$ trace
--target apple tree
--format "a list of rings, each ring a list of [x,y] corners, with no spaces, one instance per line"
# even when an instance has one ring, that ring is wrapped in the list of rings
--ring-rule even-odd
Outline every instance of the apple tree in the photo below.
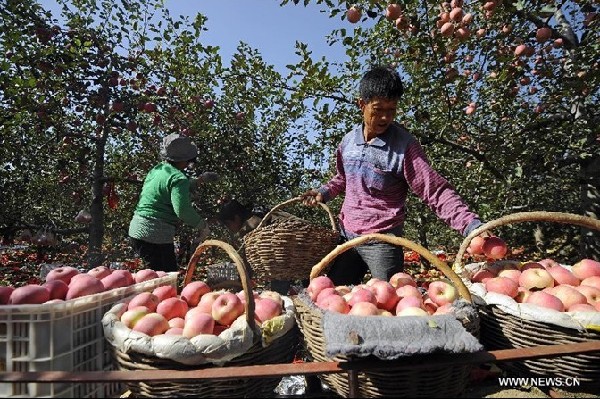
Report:
[[[95,266],[112,254],[125,250],[128,224],[145,174],[157,161],[161,138],[173,131],[188,135],[198,144],[201,154],[192,175],[213,169],[223,177],[218,184],[205,186],[194,203],[209,217],[223,196],[236,196],[260,203],[270,204],[291,195],[290,187],[296,187],[302,173],[300,151],[290,151],[297,139],[288,132],[290,116],[298,115],[297,108],[287,95],[279,74],[262,60],[259,52],[241,44],[228,69],[224,67],[217,47],[202,45],[205,16],[173,18],[160,1],[147,0],[104,3],[94,0],[71,2],[60,0],[62,11],[59,19],[33,2],[8,1],[0,13],[4,28],[0,36],[0,47],[6,56],[0,69],[1,115],[1,230],[8,239],[26,228],[34,232],[33,242],[40,246],[50,246],[74,234],[83,233],[87,241],[89,267]]]
[[[321,136],[313,154],[313,163],[322,166],[327,178],[331,164],[322,154],[332,154],[350,122],[361,121],[355,102],[358,80],[370,64],[384,64],[398,69],[406,84],[397,119],[419,138],[435,167],[455,185],[458,191],[486,221],[514,212],[538,210],[569,212],[597,218],[600,212],[600,137],[598,133],[598,84],[600,77],[597,58],[600,21],[597,4],[587,1],[554,2],[519,0],[429,2],[413,0],[397,3],[373,1],[283,0],[281,6],[319,5],[332,19],[343,22],[345,26],[331,31],[329,43],[345,45],[347,60],[340,65],[329,65],[326,59],[313,60],[308,49],[300,47],[302,60],[290,68],[290,74],[300,79],[298,97],[314,98],[315,128]],[[544,224],[537,231],[547,234],[545,242],[541,234],[531,235],[531,225],[501,232],[516,245],[541,246],[549,254],[573,242],[572,235],[580,237],[582,254],[598,258],[600,254],[599,233],[585,230],[567,233],[559,224]],[[457,245],[456,235],[449,236],[446,229],[418,199],[410,198],[407,235],[424,243]]]

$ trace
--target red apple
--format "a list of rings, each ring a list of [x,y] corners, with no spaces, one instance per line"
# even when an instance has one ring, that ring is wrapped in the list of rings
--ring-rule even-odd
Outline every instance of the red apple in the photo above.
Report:
[[[361,18],[362,14],[360,9],[356,6],[352,6],[347,10],[346,15],[347,18],[350,23],[357,23]]]
[[[264,298],[268,298],[271,299],[280,304],[281,307],[283,308],[284,303],[280,293],[270,290],[264,290],[266,291],[262,291],[258,296],[258,299]]]
[[[335,288],[333,281],[329,277],[325,276],[319,276],[311,280],[307,288],[307,292],[311,300],[315,301],[319,293],[324,289],[330,287]]]
[[[183,334],[183,327],[171,327],[163,334],[167,335],[174,336],[182,336]]]
[[[343,297],[339,295],[329,295],[324,298],[319,302],[317,304],[320,308],[334,312],[346,314],[350,311],[350,307]]]
[[[375,304],[371,302],[356,302],[351,308],[348,314],[352,315],[365,316],[369,316],[373,315],[375,316],[379,315],[379,310]]]
[[[274,300],[270,298],[261,298],[255,302],[255,319],[259,325],[266,321],[278,316],[282,313],[282,307],[281,303]]]
[[[526,302],[526,301],[531,292],[533,292],[526,289],[523,287],[519,286],[517,295],[514,297],[515,301],[519,303],[523,303]]]
[[[495,236],[491,236],[486,238],[483,244],[482,248],[485,256],[489,258],[495,259],[499,259],[504,258],[506,254],[508,249],[506,243],[500,238]]]
[[[422,299],[423,294],[421,292],[418,288],[410,285],[407,285],[396,288],[396,293],[400,299],[409,296],[413,296]]]
[[[390,4],[387,5],[385,15],[386,19],[390,21],[394,21],[401,16],[402,12],[402,8],[400,4],[394,3]]]
[[[159,300],[160,301],[162,301],[168,298],[175,297],[177,297],[177,288],[171,285],[163,285],[165,286],[160,286],[154,289],[152,292]]]
[[[410,285],[416,287],[417,287],[416,281],[414,279],[410,274],[402,272],[398,272],[391,276],[389,281],[392,286],[396,288],[406,285]]]
[[[571,269],[573,273],[578,279],[583,280],[589,277],[594,276],[600,276],[600,262],[590,259],[582,259],[573,265]]]
[[[106,291],[113,289],[125,287],[129,286],[132,282],[125,274],[121,273],[116,273],[116,272],[120,270],[116,270],[114,274],[112,273],[101,279],[101,282],[105,288]]]
[[[486,290],[489,292],[493,292],[501,294],[506,295],[512,298],[516,297],[518,292],[518,283],[514,280],[510,278],[506,277],[495,277],[486,281],[485,284]]]
[[[355,286],[349,294],[346,295],[349,297],[344,296],[344,298],[352,308],[356,303],[365,302],[370,302],[376,306],[377,300],[375,296],[371,290],[365,287],[359,286]]]
[[[427,291],[429,297],[438,307],[443,305],[447,303],[453,303],[459,297],[457,288],[451,284],[447,282],[441,280],[437,280],[430,283]]]
[[[86,273],[82,273],[72,278],[68,286],[68,290],[66,295],[65,300],[75,299],[83,296],[92,295],[103,292],[105,291],[105,287],[101,281],[93,276]]]
[[[102,265],[89,270],[87,273],[95,277],[100,280],[109,275],[112,273],[112,270],[106,266]]]
[[[138,306],[132,309],[128,309],[121,315],[120,320],[123,324],[129,328],[133,328],[137,322],[137,321],[150,312],[146,307],[142,306]]]
[[[40,285],[36,284],[29,284],[14,289],[10,295],[9,304],[17,305],[24,304],[41,304],[51,299],[48,289]]]
[[[186,301],[177,297],[169,297],[159,302],[156,308],[156,313],[162,314],[167,320],[175,318],[184,318],[188,311],[189,307]]]
[[[468,252],[472,254],[473,255],[483,255],[483,245],[485,241],[485,238],[481,236],[477,236],[473,238],[469,244],[468,248]]]
[[[429,314],[428,312],[420,308],[414,307],[410,307],[403,309],[395,315],[398,317],[413,316],[417,316],[421,317],[424,316],[428,316]]]
[[[57,299],[65,300],[69,287],[64,281],[60,280],[52,280],[45,283],[41,285],[46,288],[49,292],[50,300]]]
[[[223,292],[217,291],[210,291],[200,297],[198,304],[192,310],[205,313],[212,315],[212,306],[215,301]],[[242,300],[239,301],[243,304]]]
[[[557,266],[549,266],[545,269],[548,271],[555,281],[555,285],[559,285],[564,284],[574,286],[580,285],[580,280],[569,270],[559,265]]]
[[[334,295],[339,296],[339,293],[334,289],[336,288],[328,287],[324,289],[317,295],[317,297],[315,302],[317,306],[321,307],[321,302],[327,297],[331,295]]]
[[[530,294],[527,298],[525,302],[526,303],[534,304],[543,307],[556,310],[561,312],[565,310],[564,305],[557,297],[546,292],[540,291],[535,291]]]
[[[335,287],[336,292],[341,296],[342,296],[350,292],[351,292],[351,288],[346,285],[341,285]]]
[[[376,304],[378,308],[383,309],[389,311],[393,310],[400,299],[395,289],[391,284],[386,281],[379,280],[373,283],[370,289],[374,292],[376,300]]]
[[[117,269],[119,270],[115,270],[111,273],[111,277],[115,275],[124,277],[127,282],[127,286],[133,285],[135,282],[135,280],[132,274],[129,270],[125,270]]]
[[[164,334],[170,327],[166,318],[162,315],[158,313],[148,313],[140,318],[135,324],[132,329],[132,330],[143,333],[149,336],[154,336]]]
[[[9,303],[10,297],[15,288],[11,286],[0,286],[0,305],[5,305]]]
[[[471,279],[472,282],[476,282],[483,283],[488,279],[496,277],[496,274],[491,270],[483,268],[474,273]]]
[[[149,309],[150,312],[155,312],[157,307],[159,303],[159,299],[155,295],[150,292],[143,292],[137,294],[130,300],[128,305],[128,309],[132,309],[138,306],[143,306]]]
[[[192,281],[185,286],[182,290],[180,295],[188,304],[191,307],[198,305],[201,297],[207,293],[211,291],[211,289],[209,285],[202,281]]]
[[[597,312],[598,310],[593,306],[587,303],[585,304],[575,304],[568,308],[567,309],[568,312]]]
[[[600,289],[600,276],[591,276],[586,278],[581,281],[581,285],[594,287]]]
[[[220,324],[229,326],[241,315],[244,313],[245,309],[239,297],[233,293],[229,292],[225,292],[215,299],[212,305],[212,316],[215,321]]]
[[[498,277],[503,277],[511,279],[517,283],[518,286],[518,284],[521,273],[521,271],[517,269],[503,269],[498,273]]]
[[[531,268],[532,269],[523,270],[520,276],[519,281],[519,285],[529,290],[541,289],[554,286],[554,280],[551,274],[547,270],[543,269]]]
[[[587,303],[595,307],[597,303],[600,303],[600,289],[594,287],[582,285],[575,287],[576,291],[577,290],[585,296],[587,300]]]
[[[565,309],[569,309],[572,305],[579,304],[587,304],[587,298],[581,293],[572,286],[564,285],[559,285],[551,288],[549,293],[555,296],[560,299],[563,304]]]
[[[66,266],[53,269],[48,273],[45,280],[50,281],[57,279],[61,280],[68,284],[70,283],[72,277],[80,273],[76,268],[69,266]]]
[[[401,311],[406,308],[413,307],[422,308],[423,306],[423,300],[414,296],[408,296],[401,299],[400,300],[397,304],[395,308],[395,312],[393,313],[397,314]]]
[[[135,273],[134,278],[136,283],[140,283],[146,281],[154,279],[159,278],[159,277],[156,271],[151,269],[141,269]]]
[[[168,320],[170,328],[183,328],[185,324],[185,319],[181,317],[176,317]]]

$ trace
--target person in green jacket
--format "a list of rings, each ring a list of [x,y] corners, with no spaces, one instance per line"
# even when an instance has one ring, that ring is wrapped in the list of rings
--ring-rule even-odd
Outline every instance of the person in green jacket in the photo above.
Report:
[[[189,137],[174,133],[164,138],[161,146],[160,155],[163,160],[149,171],[145,179],[140,196],[130,223],[128,233],[133,250],[144,262],[146,267],[156,270],[171,272],[178,271],[175,251],[174,238],[178,226],[181,222],[193,228],[201,230],[200,236],[205,238],[209,232],[207,220],[200,215],[192,205],[191,200],[191,193],[196,191],[201,183],[218,180],[218,175],[212,172],[206,172],[197,179],[189,179],[183,171],[198,157],[198,149]]]

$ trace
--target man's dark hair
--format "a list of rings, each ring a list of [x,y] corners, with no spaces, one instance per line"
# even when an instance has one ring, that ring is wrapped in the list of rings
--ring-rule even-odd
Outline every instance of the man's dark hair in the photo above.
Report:
[[[395,100],[399,100],[403,93],[403,86],[401,78],[398,72],[388,67],[380,66],[375,66],[364,74],[360,82],[359,89],[360,97],[367,103],[375,98],[379,98]]]

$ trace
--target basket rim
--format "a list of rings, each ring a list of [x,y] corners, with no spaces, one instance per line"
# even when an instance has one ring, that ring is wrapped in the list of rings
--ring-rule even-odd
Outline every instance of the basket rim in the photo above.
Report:
[[[257,230],[262,227],[264,222],[276,211],[290,204],[303,201],[303,196],[299,196],[287,200],[280,203],[273,207],[263,218],[259,224],[253,231]],[[329,207],[325,203],[321,202],[317,202],[318,205],[327,212],[333,231],[339,234],[339,230],[334,216]]]

